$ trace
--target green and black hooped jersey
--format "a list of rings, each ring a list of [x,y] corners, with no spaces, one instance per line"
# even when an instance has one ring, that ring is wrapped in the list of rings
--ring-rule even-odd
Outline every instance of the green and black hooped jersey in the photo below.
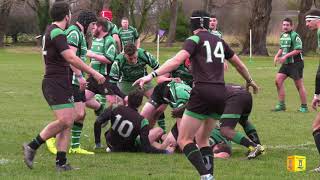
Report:
[[[302,50],[302,41],[299,35],[294,31],[291,31],[287,33],[282,33],[280,37],[280,49],[282,49],[283,50],[282,55],[283,56],[289,53],[294,50]],[[284,64],[293,63],[296,61],[299,61],[303,60],[302,53],[292,57],[287,58]]]
[[[73,25],[69,27],[65,32],[67,36],[67,38],[68,44],[77,48],[76,55],[84,62],[86,62],[87,46],[85,38],[83,34],[80,29],[80,27],[76,25]],[[73,73],[72,82],[72,84],[77,85],[79,85],[78,78],[75,77],[75,73]]]
[[[120,81],[133,82],[142,77],[147,75],[147,69],[146,65],[148,65],[154,70],[156,70],[159,66],[159,62],[148,52],[141,48],[140,48],[136,51],[138,51],[138,59],[136,64],[129,64],[123,53],[120,54],[116,57],[114,62],[111,67],[110,73],[109,75],[111,79],[110,81],[113,83]]]
[[[191,90],[192,88],[188,85],[182,82],[168,81],[167,81],[157,85],[154,89],[149,102],[156,107],[158,107],[162,104],[169,104],[172,109],[178,108],[186,104],[188,101],[190,97]]]
[[[117,52],[116,47],[116,43],[112,36],[108,35],[103,38],[97,38],[93,39],[91,51],[96,54],[102,55],[106,57],[109,61],[113,62],[117,54],[115,53]],[[96,60],[93,58],[91,58],[91,62],[90,63],[91,67],[103,75],[108,75],[108,66],[112,66],[107,64],[106,64],[99,62],[101,61]]]
[[[215,30],[210,30],[209,32],[212,34],[217,36],[222,39],[222,35],[223,35],[221,31]]]
[[[193,78],[192,74],[191,74],[189,69],[183,64],[181,64],[177,69],[171,72],[171,77],[175,78],[179,78],[190,86],[192,87],[193,79]]]
[[[119,31],[119,35],[123,49],[126,44],[130,43],[134,44],[135,42],[139,37],[139,35],[136,29],[137,28],[135,28],[131,26],[129,26],[128,29],[126,29],[120,28]]]

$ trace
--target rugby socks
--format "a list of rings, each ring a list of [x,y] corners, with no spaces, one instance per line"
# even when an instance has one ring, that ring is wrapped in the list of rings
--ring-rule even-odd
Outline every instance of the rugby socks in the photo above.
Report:
[[[255,147],[256,145],[256,144],[247,139],[245,136],[238,132],[237,131],[235,135],[231,140],[236,143],[246,147],[249,148],[251,146]]]
[[[40,134],[28,144],[28,146],[35,150],[36,150],[45,142],[40,136]]]
[[[261,144],[259,137],[255,128],[255,126],[248,122],[247,121],[244,127],[243,127],[246,134],[250,139],[251,140],[255,143],[257,144]]]
[[[166,132],[165,116],[164,113],[162,113],[157,121],[158,126],[164,131],[165,134]]]
[[[307,105],[308,104],[301,104],[301,108],[308,108]]]
[[[318,151],[320,155],[320,129],[318,129],[314,131],[313,134],[316,146],[318,150]]]
[[[190,143],[184,146],[183,150],[184,153],[188,159],[193,165],[197,170],[200,175],[204,175],[208,174],[208,170],[207,170],[205,165],[203,161],[203,158],[200,152],[195,143]]]
[[[211,148],[207,146],[208,147],[202,147],[200,150],[201,153],[203,158],[203,161],[207,170],[208,170],[211,175],[213,175],[214,163],[212,148]]]
[[[71,141],[71,147],[72,149],[77,148],[81,147],[80,146],[80,138],[83,126],[83,124],[82,123],[74,122],[71,132],[72,136]]]
[[[66,152],[60,151],[58,151],[56,157],[56,165],[61,166],[65,164],[66,164],[67,159],[66,158]]]

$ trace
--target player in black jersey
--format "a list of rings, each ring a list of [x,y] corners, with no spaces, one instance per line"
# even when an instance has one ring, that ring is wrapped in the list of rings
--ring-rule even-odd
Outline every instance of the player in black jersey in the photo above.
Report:
[[[223,105],[226,98],[224,79],[224,59],[227,59],[237,70],[246,81],[247,87],[252,86],[255,94],[259,88],[252,79],[246,67],[230,48],[224,40],[208,32],[210,18],[208,12],[201,11],[194,11],[190,19],[191,28],[194,35],[188,38],[184,43],[183,49],[178,52],[173,58],[167,61],[158,69],[146,76],[137,80],[134,84],[138,84],[142,86],[146,83],[151,81],[154,77],[170,72],[175,69],[188,58],[191,60],[192,74],[194,78],[194,86],[180,125],[179,130],[178,144],[185,154],[190,162],[192,163],[199,173],[201,179],[214,179],[213,174],[213,158],[211,149],[208,141],[210,133],[214,126],[215,122],[213,121],[214,115],[223,113]],[[193,142],[194,138],[196,138],[197,145]]]
[[[154,146],[159,145],[154,141],[159,140],[163,132],[160,128],[150,129],[149,123],[147,119],[140,115],[137,109],[141,105],[143,98],[143,91],[138,90],[129,93],[128,98],[128,105],[115,107],[116,106],[111,106],[104,111],[97,119],[94,126],[95,138],[95,143],[100,143],[101,129],[101,125],[111,120],[111,127],[105,134],[107,145],[111,152],[133,152],[142,151],[148,153],[169,153],[168,150],[159,149]],[[136,141],[140,141],[141,143],[139,146]]]
[[[42,85],[43,94],[46,100],[53,111],[55,116],[55,120],[46,126],[34,140],[27,144],[23,144],[24,160],[25,164],[31,169],[33,168],[33,162],[37,149],[49,138],[56,136],[57,140],[57,148],[56,167],[57,171],[61,171],[72,170],[71,166],[67,164],[66,153],[68,147],[70,136],[70,129],[74,122],[74,113],[75,115],[74,100],[72,86],[72,72],[70,66],[70,64],[79,69],[92,75],[100,85],[105,81],[105,78],[87,65],[69,48],[64,30],[67,28],[70,23],[71,17],[71,13],[69,5],[65,2],[57,2],[52,5],[50,12],[50,15],[53,21],[53,22],[47,29],[43,38],[43,46],[42,51],[45,64],[45,73]]]

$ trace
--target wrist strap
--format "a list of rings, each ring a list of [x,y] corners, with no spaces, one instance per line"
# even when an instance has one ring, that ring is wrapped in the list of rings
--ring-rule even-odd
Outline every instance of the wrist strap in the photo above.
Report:
[[[154,70],[151,74],[153,78],[157,77],[158,75]]]

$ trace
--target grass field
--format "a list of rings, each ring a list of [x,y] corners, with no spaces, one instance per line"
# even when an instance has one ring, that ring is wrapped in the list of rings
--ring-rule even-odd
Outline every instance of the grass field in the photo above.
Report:
[[[43,69],[43,63],[39,54],[35,48],[25,47],[12,47],[5,49],[0,49],[0,123],[0,179],[128,179],[132,180],[149,179],[200,179],[196,171],[182,154],[164,155],[152,155],[139,153],[135,154],[125,153],[109,154],[101,151],[92,156],[69,155],[68,160],[76,167],[80,167],[80,170],[60,174],[56,173],[54,166],[55,156],[49,153],[44,145],[40,148],[36,157],[35,169],[29,170],[24,164],[22,158],[21,144],[26,141],[30,141],[53,117],[42,95],[41,84]],[[254,57],[252,63],[248,62],[248,57],[242,57],[256,81],[262,88],[261,92],[254,96],[254,106],[251,119],[256,126],[263,144],[267,147],[265,155],[251,161],[245,160],[246,149],[234,144],[232,159],[226,160],[215,160],[215,173],[216,179],[294,179],[319,179],[320,175],[307,172],[294,173],[286,171],[286,158],[290,155],[303,155],[307,157],[307,171],[318,165],[319,161],[319,156],[314,144],[311,129],[311,124],[316,114],[315,112],[304,114],[296,112],[300,104],[297,92],[291,79],[286,82],[287,101],[287,111],[278,113],[270,112],[276,102],[276,90],[274,84],[274,78],[278,68],[273,67],[273,57]],[[312,99],[314,88],[314,78],[318,63],[317,58],[306,57],[304,75],[306,88],[308,93],[308,103]],[[82,147],[92,150],[94,144],[93,139],[93,128],[94,116],[92,110],[87,110],[88,114],[82,136]],[[244,83],[232,67],[226,75],[226,82]],[[161,48],[161,60],[163,61],[175,53],[180,47]],[[173,121],[167,112],[167,126],[172,125]]]

